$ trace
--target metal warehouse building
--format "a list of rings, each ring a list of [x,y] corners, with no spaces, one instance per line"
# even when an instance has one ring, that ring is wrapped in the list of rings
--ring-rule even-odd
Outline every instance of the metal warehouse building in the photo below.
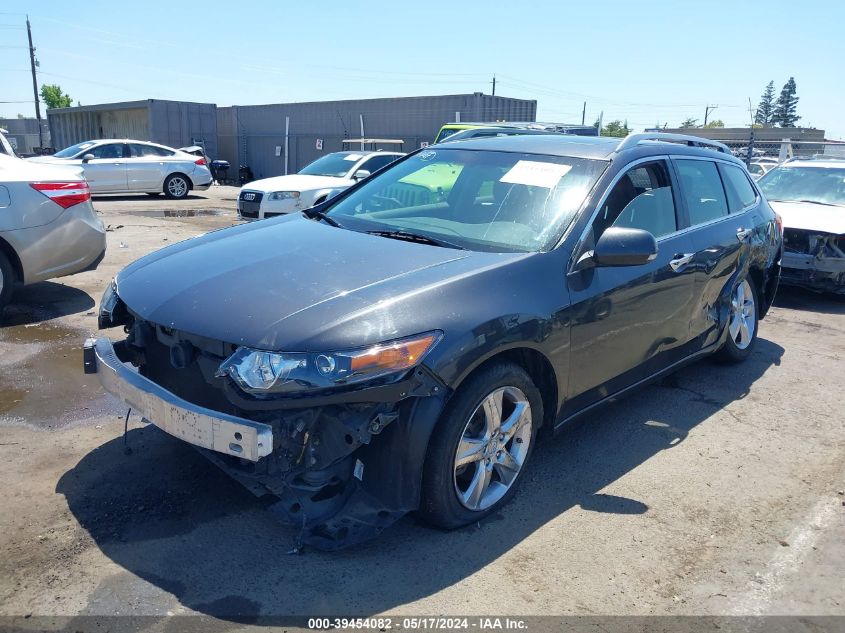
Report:
[[[260,178],[295,172],[322,155],[344,149],[360,149],[360,145],[343,145],[343,139],[367,138],[398,139],[404,140],[404,152],[420,148],[421,143],[431,142],[443,123],[458,121],[535,121],[537,101],[473,93],[453,95],[389,98],[224,107],[217,108],[217,125],[219,144],[219,157],[230,161],[234,171],[239,164],[249,165],[256,178]],[[395,149],[387,145],[380,145],[380,149]]]
[[[60,149],[82,141],[101,138],[128,138],[151,141],[174,147],[202,144],[210,156],[218,154],[216,104],[193,103],[150,99],[149,100],[52,109],[46,110],[53,146]]]

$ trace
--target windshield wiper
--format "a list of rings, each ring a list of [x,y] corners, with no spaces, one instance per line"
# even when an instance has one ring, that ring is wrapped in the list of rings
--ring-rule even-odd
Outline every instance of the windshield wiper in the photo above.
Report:
[[[467,250],[465,247],[445,240],[411,232],[402,230],[371,230],[366,232],[367,234],[405,241],[414,242],[461,250]]]
[[[325,212],[311,208],[313,209],[302,210],[302,214],[309,219],[318,219],[324,221],[328,224],[335,227],[342,228],[341,224],[326,214]]]

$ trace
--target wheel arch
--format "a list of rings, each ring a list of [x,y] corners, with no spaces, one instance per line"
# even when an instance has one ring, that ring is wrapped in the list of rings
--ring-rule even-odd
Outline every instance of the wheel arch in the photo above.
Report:
[[[16,276],[16,281],[23,284],[24,278],[24,272],[22,263],[17,253],[11,245],[4,239],[0,236],[0,251],[6,256],[10,263]]]
[[[501,361],[512,362],[526,371],[540,392],[543,404],[543,417],[540,426],[545,429],[553,429],[555,420],[559,406],[558,395],[559,385],[557,373],[548,357],[537,349],[523,345],[518,345],[511,347],[497,350],[478,360],[460,375],[453,385],[453,394],[471,376],[493,363]]]
[[[190,190],[194,189],[194,184],[192,178],[187,174],[181,171],[174,171],[167,174],[164,179],[162,184],[162,188],[164,188],[168,180],[172,177],[177,176],[181,176],[185,179],[188,184]]]

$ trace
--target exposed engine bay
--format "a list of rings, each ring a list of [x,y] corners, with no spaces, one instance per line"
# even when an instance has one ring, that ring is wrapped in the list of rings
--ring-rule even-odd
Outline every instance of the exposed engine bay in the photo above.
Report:
[[[800,286],[818,291],[845,294],[845,235],[837,235],[829,233],[799,229],[786,228],[784,232],[784,250],[782,267],[781,283]]]

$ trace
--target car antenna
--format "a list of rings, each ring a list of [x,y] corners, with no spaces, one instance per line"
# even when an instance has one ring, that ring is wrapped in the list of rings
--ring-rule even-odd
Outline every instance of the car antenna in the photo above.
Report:
[[[132,410],[130,406],[127,412],[126,416],[125,416],[123,441],[124,445],[124,455],[132,455],[132,449],[128,445],[128,421]]]

